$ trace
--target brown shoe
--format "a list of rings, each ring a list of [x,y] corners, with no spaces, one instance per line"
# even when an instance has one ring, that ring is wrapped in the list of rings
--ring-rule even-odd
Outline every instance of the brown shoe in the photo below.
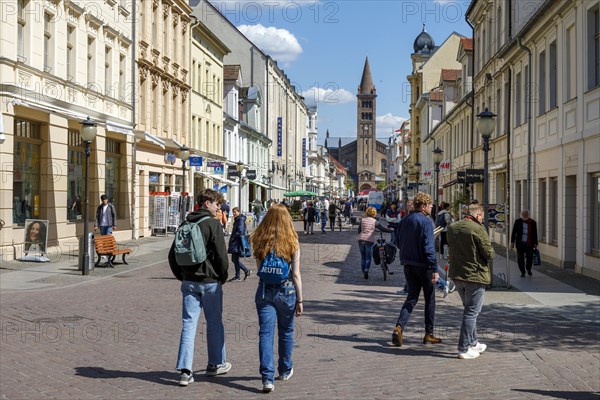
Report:
[[[401,346],[402,344],[402,338],[403,332],[401,326],[397,325],[394,330],[393,334],[392,335],[392,343],[397,346]]]
[[[426,334],[423,339],[423,344],[427,344],[428,343],[435,344],[440,343],[443,341],[432,334]]]

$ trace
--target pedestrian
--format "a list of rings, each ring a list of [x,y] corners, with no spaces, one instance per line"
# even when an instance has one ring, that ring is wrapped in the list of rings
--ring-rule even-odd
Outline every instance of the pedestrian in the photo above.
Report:
[[[408,295],[403,305],[392,336],[392,343],[398,346],[402,346],[402,336],[411,314],[418,301],[422,288],[425,301],[425,334],[423,340],[424,344],[430,343],[435,344],[442,340],[434,336],[435,304],[435,294],[434,285],[439,279],[434,245],[433,222],[430,217],[432,202],[431,196],[422,192],[418,192],[413,201],[414,210],[405,218],[400,223],[397,245],[399,249],[400,261],[404,268],[405,276],[407,281]]]
[[[274,358],[274,344],[275,328],[277,324],[278,336],[278,379],[285,381],[290,379],[294,372],[293,368],[292,355],[294,344],[294,316],[302,316],[303,310],[302,281],[300,271],[300,253],[298,237],[293,225],[291,217],[286,207],[279,205],[273,205],[268,211],[263,221],[251,236],[253,252],[258,270],[268,254],[274,252],[274,256],[283,260],[288,265],[287,276],[282,276],[282,283],[267,284],[261,277],[256,293],[255,299],[259,322],[259,345],[260,373],[262,378],[263,392],[270,392],[274,390],[275,371]]]
[[[349,199],[345,202],[343,212],[346,221],[349,220],[350,216],[352,216],[353,211],[352,204],[352,203]]]
[[[447,237],[449,245],[450,263],[448,274],[448,278],[453,280],[464,307],[463,316],[458,344],[458,359],[475,359],[486,350],[487,346],[478,341],[476,328],[477,318],[481,311],[485,292],[485,287],[491,283],[491,274],[489,262],[494,257],[494,251],[486,229],[482,224],[484,217],[483,207],[478,204],[471,204],[468,208],[468,214],[461,220],[454,223],[448,227]]]
[[[517,260],[519,269],[521,273],[521,277],[525,277],[525,272],[532,277],[533,253],[538,245],[537,223],[529,215],[529,211],[525,209],[521,211],[521,217],[515,221],[511,236],[511,248],[517,247]]]
[[[263,206],[259,200],[255,200],[252,210],[254,214],[254,227],[256,227],[261,221],[262,215],[264,211],[264,207]]]
[[[223,215],[224,225],[224,233],[226,237],[228,235],[228,231],[227,224],[229,220],[230,210],[230,206],[228,201],[225,201],[221,206],[221,210]]]
[[[384,213],[386,221],[388,222],[388,228],[392,229],[391,240],[392,243],[396,243],[398,241],[396,240],[399,226],[401,220],[401,216],[396,201],[392,201],[388,209]]]
[[[186,220],[190,222],[197,222],[204,218],[209,217],[205,221],[199,222],[198,226],[206,247],[207,259],[200,264],[187,267],[177,265],[174,252],[175,242],[171,248],[168,257],[170,266],[175,276],[181,281],[182,303],[182,327],[176,368],[180,373],[179,385],[186,386],[193,381],[193,371],[194,343],[199,316],[203,310],[206,321],[206,337],[208,357],[208,364],[206,368],[206,376],[213,376],[225,374],[231,370],[231,364],[226,359],[225,335],[222,321],[223,295],[222,285],[227,281],[229,264],[227,256],[227,250],[221,224],[215,217],[224,199],[221,193],[211,189],[206,189],[198,195],[199,211],[194,211],[187,215]]]
[[[384,232],[392,232],[392,229],[389,229],[381,225],[376,218],[377,212],[376,208],[371,206],[367,208],[360,222],[358,230],[359,234],[358,239],[359,248],[361,256],[361,268],[364,279],[370,279],[368,274],[370,267],[372,255],[372,249],[375,242],[375,231],[378,229]]]
[[[327,213],[328,211],[323,207],[320,212],[320,219],[321,227],[321,231],[324,235],[326,232],[326,228],[325,230],[327,223]]]
[[[100,229],[100,234],[103,235],[112,234],[113,229],[116,229],[116,221],[117,219],[116,210],[113,204],[108,202],[108,196],[104,193],[101,197],[101,203],[98,207],[96,211],[96,218],[95,223],[94,230]]]
[[[303,200],[301,206],[301,214],[303,222],[303,229],[305,233],[306,235],[308,231],[307,228],[306,210],[308,207],[308,202],[305,200]]]
[[[334,231],[335,221],[336,220],[337,212],[339,212],[339,208],[335,205],[335,201],[331,201],[328,208],[328,214],[330,225],[331,232],[332,231]]]
[[[316,211],[313,206],[313,202],[309,201],[306,208],[304,209],[303,213],[306,225],[305,232],[305,234],[314,234],[314,230],[313,230],[317,215]]]
[[[448,227],[453,221],[452,217],[448,209],[450,204],[446,202],[441,202],[440,207],[440,211],[437,216],[435,222],[435,226],[436,228],[440,227],[444,229],[440,233],[440,238],[439,253],[445,258],[447,258],[447,253],[444,248],[444,246],[448,245],[447,238],[447,233]]]
[[[235,276],[229,280],[232,281],[241,281],[240,271],[244,271],[244,281],[252,272],[252,270],[248,268],[241,262],[240,258],[245,256],[244,246],[243,244],[242,237],[247,235],[246,216],[242,214],[238,207],[234,207],[232,210],[233,218],[233,225],[228,247],[228,253],[232,254],[232,261],[235,267]]]

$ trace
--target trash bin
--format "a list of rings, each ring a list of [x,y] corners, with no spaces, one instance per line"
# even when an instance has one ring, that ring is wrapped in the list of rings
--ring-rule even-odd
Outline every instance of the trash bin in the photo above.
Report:
[[[93,232],[88,234],[88,243],[89,265],[89,271],[93,270],[95,263],[95,257],[94,236]],[[78,266],[78,270],[83,271],[83,263],[84,243],[83,245],[84,240],[84,236],[80,237],[79,248]]]

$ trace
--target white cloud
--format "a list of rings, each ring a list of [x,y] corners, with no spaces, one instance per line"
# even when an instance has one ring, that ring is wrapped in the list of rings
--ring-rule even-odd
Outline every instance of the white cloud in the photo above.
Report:
[[[402,123],[408,119],[400,116],[395,116],[390,113],[388,113],[384,115],[376,117],[377,131],[379,135],[390,133],[400,128]]]
[[[356,96],[346,89],[342,89],[331,83],[324,88],[312,87],[307,90],[302,92],[302,96],[304,97],[308,106],[319,104],[344,104],[356,101]]]
[[[255,25],[242,25],[237,28],[251,41],[264,52],[277,61],[287,65],[298,57],[304,51],[296,38],[292,33],[285,29],[280,29],[273,27],[266,27],[260,24]]]

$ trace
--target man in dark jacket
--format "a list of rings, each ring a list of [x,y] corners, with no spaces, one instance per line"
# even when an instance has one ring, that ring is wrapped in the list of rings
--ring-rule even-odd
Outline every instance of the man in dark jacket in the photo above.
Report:
[[[525,273],[527,270],[528,275],[532,277],[533,253],[534,249],[537,248],[538,242],[537,225],[536,221],[529,217],[529,210],[521,210],[521,218],[517,219],[514,224],[511,237],[511,248],[517,247],[517,262],[521,273],[521,277],[525,277]]]
[[[117,217],[115,208],[113,204],[109,202],[109,198],[105,193],[101,197],[101,203],[98,207],[96,213],[96,217],[94,229],[100,229],[100,235],[107,235],[112,234],[112,230],[116,228],[116,223]]]
[[[494,257],[494,252],[486,229],[482,224],[484,217],[483,207],[478,204],[470,204],[468,208],[468,213],[462,220],[449,225],[447,233],[447,238],[449,247],[450,263],[448,277],[453,280],[463,303],[464,310],[458,345],[458,358],[463,359],[474,359],[486,350],[487,345],[478,342],[476,328],[477,318],[481,310],[486,286],[491,283],[491,273],[488,262]]]
[[[401,264],[403,265],[408,288],[408,294],[400,313],[397,323],[392,336],[392,343],[398,346],[402,346],[402,335],[412,312],[418,301],[422,288],[425,300],[425,335],[422,343],[440,343],[441,339],[434,336],[435,298],[434,284],[438,281],[439,277],[434,245],[433,222],[430,217],[432,205],[432,198],[427,193],[418,192],[413,201],[414,210],[406,217],[401,220],[398,231],[397,242]]]
[[[229,266],[225,241],[221,224],[215,217],[217,211],[224,200],[220,193],[211,189],[206,189],[197,196],[200,209],[189,214],[185,219],[190,222],[196,222],[205,217],[209,217],[198,224],[204,241],[207,255],[206,260],[200,264],[187,267],[180,267],[176,262],[173,243],[168,256],[170,266],[177,279],[182,280],[181,289],[183,295],[182,318],[183,325],[180,341],[177,365],[177,369],[181,372],[179,384],[184,387],[193,382],[192,367],[194,351],[194,342],[198,320],[203,309],[207,324],[207,337],[208,365],[206,369],[206,376],[213,376],[227,373],[231,368],[231,363],[226,361],[225,335],[222,320],[222,299],[223,295],[222,286],[227,280]]]

